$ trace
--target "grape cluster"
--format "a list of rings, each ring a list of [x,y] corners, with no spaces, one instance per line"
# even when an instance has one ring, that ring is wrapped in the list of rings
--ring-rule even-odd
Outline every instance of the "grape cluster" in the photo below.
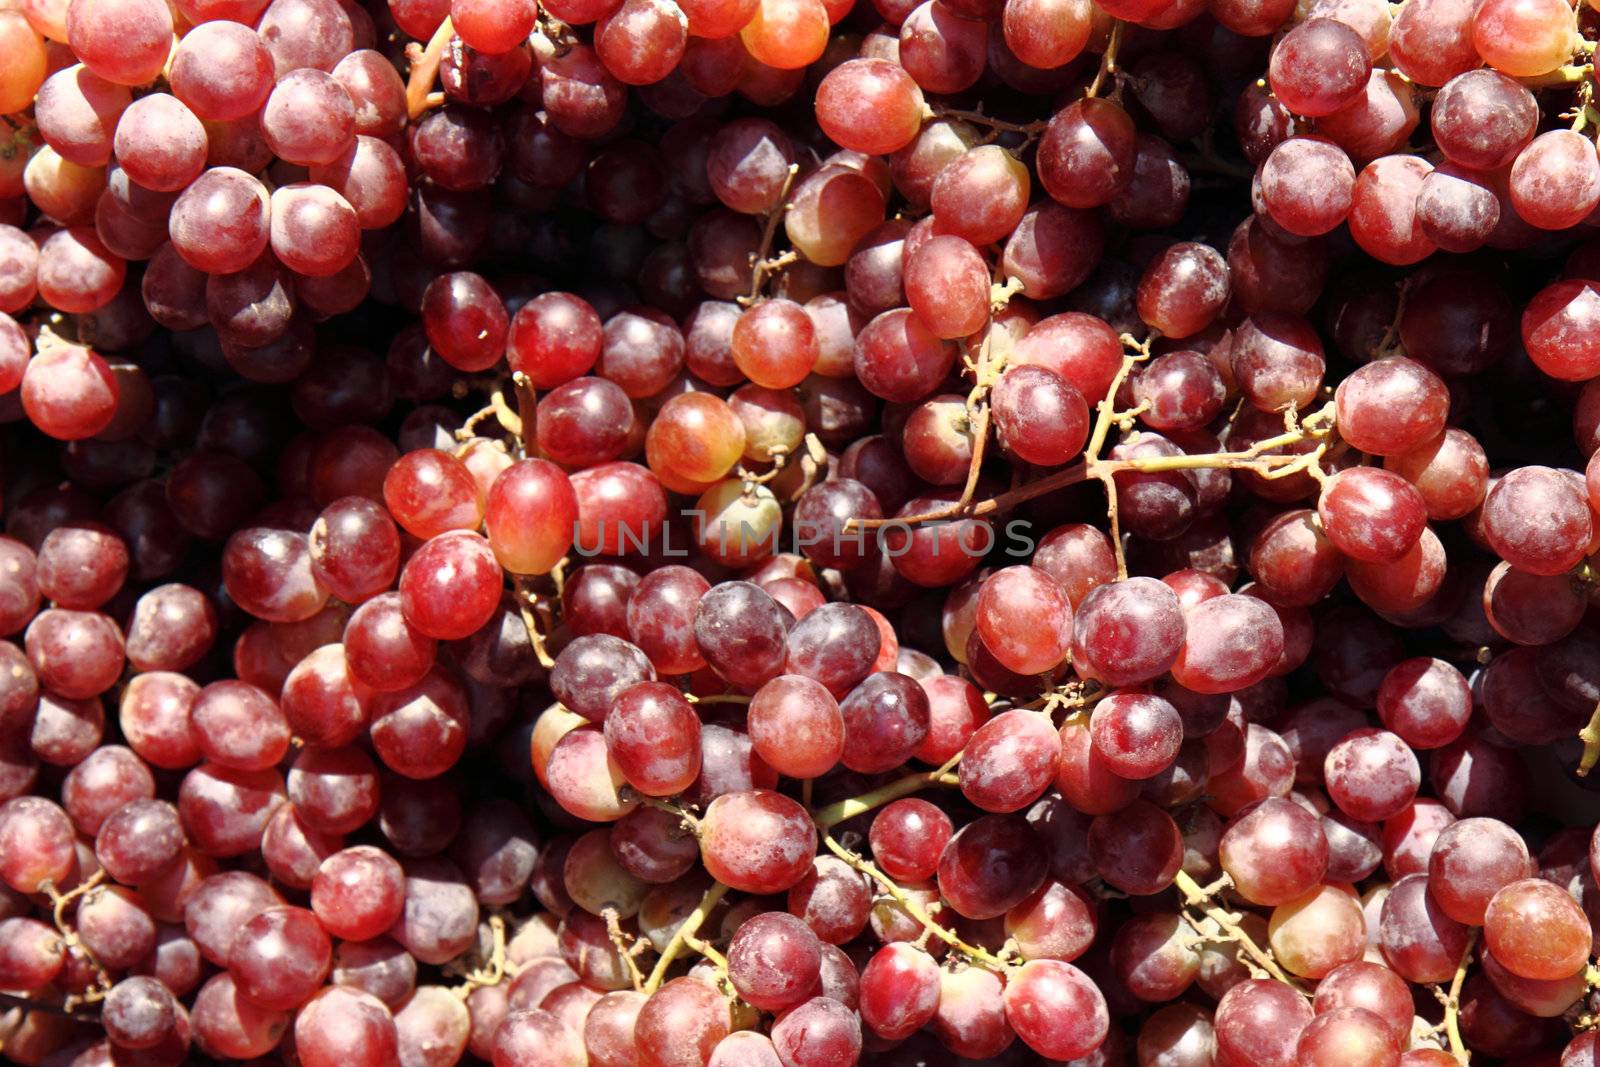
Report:
[[[1594,1067],[1600,1060],[1600,813],[1590,778],[1600,747],[1600,113],[1589,0],[577,0],[0,0],[0,1060],[30,1067],[159,1067],[228,1061],[303,1067],[1135,1067]]]

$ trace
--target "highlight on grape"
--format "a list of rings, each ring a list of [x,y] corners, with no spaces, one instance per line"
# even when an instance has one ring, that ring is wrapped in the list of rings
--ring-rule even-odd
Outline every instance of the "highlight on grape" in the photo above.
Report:
[[[1599,0],[0,0],[0,1064],[78,1067],[1600,1067],[1600,203]]]

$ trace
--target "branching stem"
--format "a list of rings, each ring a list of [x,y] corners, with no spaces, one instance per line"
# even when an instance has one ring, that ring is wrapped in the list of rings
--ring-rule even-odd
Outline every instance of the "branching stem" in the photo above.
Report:
[[[1156,473],[1181,470],[1212,469],[1246,470],[1270,479],[1317,471],[1332,431],[1334,410],[1331,402],[1301,419],[1295,428],[1257,442],[1246,449],[1211,453],[1138,457],[1110,460],[1097,456],[1112,426],[1129,419],[1133,413],[1111,410],[1111,398],[1121,382],[1120,376],[1098,411],[1095,430],[1082,461],[990,498],[962,505],[959,500],[924,513],[898,518],[865,519],[853,518],[846,522],[846,529],[872,529],[894,526],[912,527],[928,523],[980,517],[1003,512],[1035,498],[1087,480],[1098,480],[1107,486],[1108,497],[1114,502],[1110,479],[1119,472]],[[1310,438],[1319,442],[1319,446],[1305,453],[1272,455],[1275,450],[1303,443]]]
[[[1194,908],[1211,920],[1228,935],[1228,940],[1236,942],[1247,956],[1273,978],[1290,986],[1303,993],[1304,991],[1296,981],[1286,973],[1269,952],[1258,945],[1240,925],[1236,916],[1215,903],[1208,887],[1202,887],[1187,872],[1180,870],[1175,878],[1175,885],[1183,896],[1186,904]]]
[[[532,588],[529,576],[517,575],[513,578],[515,589],[515,600],[522,620],[528,633],[535,654],[540,664],[548,670],[554,666],[555,660],[548,652],[543,634],[535,610],[540,602],[537,594]]]
[[[431,108],[443,102],[443,94],[434,92],[434,85],[445,50],[454,33],[452,20],[446,15],[425,47],[419,48],[414,43],[406,49],[410,66],[406,92],[408,114],[413,121]]]
[[[74,888],[64,893],[57,892],[49,882],[40,889],[52,902],[52,923],[61,934],[63,943],[71,949],[81,952],[95,973],[95,983],[82,994],[73,994],[66,997],[62,1005],[63,1011],[70,1014],[80,1005],[102,1001],[112,986],[110,976],[89,946],[83,943],[76,930],[66,919],[66,910],[70,904],[89,893],[106,880],[107,875],[104,869],[99,869]]]
[[[642,991],[647,994],[653,993],[661,986],[672,963],[685,948],[692,948],[690,941],[695,940],[699,929],[712,911],[728,891],[729,887],[721,883],[715,883],[705,893],[696,907],[682,922],[662,953],[651,973],[644,983]]]
[[[1112,426],[1122,422],[1115,408],[1118,393],[1138,362],[1148,359],[1153,337],[1139,343],[1125,335],[1122,339],[1125,346],[1132,347],[1134,351],[1126,354],[1104,397],[1098,402],[1095,423],[1085,454],[1088,469],[1101,483],[1106,496],[1110,541],[1114,552],[1119,580],[1127,578],[1127,566],[1120,531],[1119,496],[1115,480],[1116,472],[1098,460]],[[1121,24],[1119,20],[1113,29],[1113,46]]]
[[[798,252],[792,249],[774,257],[770,255],[777,229],[790,207],[788,197],[799,168],[796,162],[788,168],[776,206],[767,214],[759,246],[753,255],[751,288],[746,296],[738,298],[738,303],[745,308],[760,302],[763,288],[768,278],[800,259]]]
[[[677,817],[685,830],[698,838],[700,830],[700,821],[692,812],[682,805],[674,801],[658,797],[641,795],[639,799],[644,806],[654,808]]]
[[[458,998],[465,1000],[472,992],[481,987],[498,985],[507,976],[506,961],[505,919],[499,914],[490,914],[488,922],[492,938],[489,957],[485,964],[465,975],[463,982],[452,990]]]
[[[721,952],[709,943],[691,935],[686,935],[684,939],[686,946],[708,960],[725,975],[728,969],[728,960]]]
[[[970,960],[1002,973],[1007,969],[1007,962],[982,948],[965,942],[954,932],[936,922],[925,909],[909,896],[901,886],[866,859],[839,843],[832,835],[825,832],[822,836],[823,844],[836,856],[877,883],[904,911],[923,926],[926,933],[938,938]]]
[[[642,990],[645,979],[634,958],[635,949],[639,942],[621,929],[619,914],[615,908],[609,906],[602,912],[609,938],[628,969],[633,989]]]

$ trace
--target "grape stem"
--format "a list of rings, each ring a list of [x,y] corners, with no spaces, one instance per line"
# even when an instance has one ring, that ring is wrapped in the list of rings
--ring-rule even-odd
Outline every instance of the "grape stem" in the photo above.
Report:
[[[476,438],[479,425],[491,417],[506,431],[521,440],[523,428],[523,422],[519,413],[507,404],[502,387],[496,387],[491,391],[489,403],[470,415],[454,433],[455,440],[465,443]]]
[[[1592,995],[1595,990],[1600,987],[1600,968],[1591,962],[1585,966],[1584,977],[1586,989],[1586,996]],[[1600,1025],[1600,1016],[1592,1011],[1585,1011],[1578,1016],[1574,1028],[1581,1031],[1593,1029]]]
[[[949,770],[955,765],[952,761],[944,767],[933,771],[906,776],[864,794],[834,803],[815,812],[813,820],[819,829],[825,832],[844,822],[933,785],[959,786],[959,776]]]
[[[711,962],[725,975],[729,966],[727,958],[711,944],[692,935],[686,935],[684,939],[685,945]]]
[[[1238,917],[1217,905],[1213,898],[1214,887],[1201,887],[1188,872],[1179,869],[1175,879],[1175,884],[1188,906],[1195,908],[1217,925],[1226,935],[1226,940],[1236,942],[1252,961],[1273,978],[1303,993],[1303,989],[1282,968],[1268,951],[1258,946],[1239,924]]]
[[[992,322],[985,330],[975,362],[963,352],[964,367],[973,375],[974,384],[965,401],[967,416],[966,435],[972,443],[968,470],[960,497],[933,513],[943,517],[954,517],[972,506],[986,452],[990,418],[988,395],[1004,370],[1009,353],[1010,335],[1003,327],[998,329]],[[1005,307],[1013,295],[1022,290],[1022,282],[1011,277],[1003,284],[991,284],[991,312],[997,312]],[[851,519],[848,524],[860,528],[869,528],[905,521],[892,519],[866,520]],[[997,347],[1001,349],[997,356],[993,353]]]
[[[684,806],[671,800],[658,797],[639,795],[639,800],[644,806],[651,807],[675,816],[679,819],[683,828],[698,838],[700,833],[700,823],[698,818]]]
[[[540,664],[547,670],[554,666],[555,661],[546,648],[544,637],[534,610],[541,604],[537,593],[531,587],[529,576],[515,575],[513,579],[516,594],[515,598],[520,616],[529,635],[531,645]]]
[[[558,56],[566,54],[578,40],[572,29],[564,22],[551,15],[542,3],[538,5],[536,23],[538,32],[550,41],[554,49],[554,55]]]
[[[799,260],[799,253],[791,248],[775,257],[769,256],[778,226],[791,206],[787,199],[799,168],[797,163],[792,163],[788,167],[776,205],[766,216],[760,243],[756,252],[752,254],[752,281],[749,293],[736,301],[746,309],[761,301],[763,286],[769,277]]]
[[[866,859],[840,843],[828,833],[824,832],[822,838],[824,845],[840,859],[879,884],[885,892],[908,914],[923,926],[925,933],[933,935],[970,960],[1003,974],[1008,968],[1007,962],[982,948],[965,942],[957,934],[934,921],[930,914],[908,895],[901,886]]]
[[[1435,993],[1444,1007],[1443,1026],[1448,1037],[1451,1053],[1458,1062],[1464,1065],[1470,1063],[1470,1054],[1463,1040],[1459,1026],[1460,995],[1480,930],[1474,927],[1469,929],[1466,944],[1447,993],[1441,993],[1435,986]]]
[[[1053,720],[1054,713],[1063,708],[1071,709],[1059,728],[1077,724],[1086,724],[1091,708],[1101,700],[1111,694],[1112,690],[1096,682],[1079,679],[1075,679],[1056,687],[1045,696],[1030,702],[1021,707],[1037,710]]]
[[[771,449],[771,467],[767,470],[759,473],[750,471],[741,462],[736,469],[736,474],[743,483],[743,494],[747,497],[754,493],[755,487],[766,484],[781,475],[784,471],[791,453],[788,447],[780,445]]]
[[[685,698],[689,703],[712,704],[723,703],[748,704],[752,699],[749,695],[728,693],[720,694],[700,695],[685,693]]]
[[[440,64],[447,46],[454,33],[452,20],[447,15],[434,33],[425,48],[419,48],[415,42],[407,46],[406,52],[409,63],[409,74],[406,90],[406,98],[409,117],[414,121],[433,107],[443,103],[443,94],[433,91]]]
[[[67,947],[81,952],[95,972],[95,984],[83,993],[69,995],[63,1001],[63,1009],[69,1013],[79,1005],[95,1003],[103,999],[112,987],[110,977],[93,952],[79,937],[76,930],[66,919],[65,913],[70,904],[93,890],[105,880],[107,875],[104,869],[99,869],[74,888],[64,893],[57,892],[51,883],[47,882],[39,888],[52,903],[52,920]]]
[[[1088,469],[1101,483],[1106,496],[1110,539],[1114,551],[1119,581],[1128,577],[1124,548],[1120,532],[1119,503],[1114,471],[1105,469],[1098,459],[1113,424],[1121,425],[1125,429],[1131,427],[1132,413],[1118,414],[1115,408],[1117,396],[1136,364],[1149,358],[1151,345],[1157,336],[1153,334],[1140,343],[1128,335],[1122,335],[1122,344],[1135,350],[1126,354],[1104,397],[1097,403],[1096,420],[1086,452]],[[1121,24],[1119,20],[1114,26],[1112,42],[1114,47]],[[1108,47],[1108,56],[1113,48]]]
[[[870,529],[893,525],[907,527],[959,518],[977,518],[1000,512],[1065,487],[1092,479],[1103,481],[1119,472],[1156,473],[1181,470],[1208,469],[1234,469],[1251,471],[1270,480],[1302,473],[1317,477],[1334,424],[1334,404],[1329,402],[1278,435],[1258,441],[1247,449],[1223,452],[1106,460],[1093,454],[1096,445],[1092,440],[1084,460],[1001,494],[964,506],[948,505],[920,514],[897,518],[868,519],[852,518],[846,521],[846,529]],[[1270,455],[1266,453],[1301,443],[1311,437],[1320,442],[1311,452],[1295,455]],[[1130,420],[1138,409],[1112,413],[1105,427]],[[1098,442],[1104,444],[1104,435],[1097,424]]]
[[[1587,776],[1600,759],[1600,704],[1597,704],[1587,724],[1579,731],[1578,736],[1583,744],[1583,750],[1576,773],[1581,777]]]
[[[0,1005],[18,1008],[29,1012],[36,1011],[89,1024],[97,1024],[100,1020],[98,1014],[79,1012],[66,1006],[39,1002],[19,994],[0,992]]]
[[[466,1000],[472,992],[481,987],[499,985],[506,976],[506,943],[504,918],[498,914],[490,914],[488,921],[492,939],[489,958],[484,966],[479,967],[464,975],[462,983],[451,990],[459,999]]]
[[[643,985],[642,990],[647,995],[656,991],[661,985],[671,964],[696,936],[700,927],[730,888],[723,883],[714,883],[705,893],[695,908],[683,921],[675,932]]]
[[[1568,64],[1546,74],[1519,78],[1519,82],[1530,89],[1558,88],[1579,85],[1592,76],[1595,68],[1591,62],[1582,64]]]
[[[1591,79],[1586,79],[1578,85],[1570,116],[1572,120],[1570,127],[1574,132],[1582,132],[1594,124],[1599,115],[1593,105],[1594,84]],[[1593,43],[1586,42],[1591,49]],[[1568,117],[1567,113],[1563,113],[1562,117]]]
[[[986,453],[991,413],[989,394],[1004,370],[1009,353],[1011,338],[1007,330],[994,324],[992,320],[979,344],[976,362],[967,356],[964,343],[962,349],[964,366],[973,376],[974,384],[965,400],[966,416],[966,435],[971,443],[969,466],[960,496],[945,509],[953,514],[969,507],[975,495]],[[991,283],[991,314],[1001,312],[1015,294],[1023,289],[1023,282],[1013,277],[1002,283]]]
[[[1106,49],[1102,55],[1099,67],[1094,78],[1085,92],[1086,98],[1093,98],[1097,96],[1106,78],[1111,78],[1114,85],[1120,85],[1117,63],[1118,53],[1126,24],[1123,20],[1117,19],[1113,21]]]
[[[37,326],[34,342],[36,353],[42,354],[49,350],[64,347],[80,348],[84,347],[77,338],[77,331],[74,324],[68,321],[65,316],[55,313]]]
[[[498,389],[492,399],[498,399],[501,409],[497,411],[501,424],[517,438],[524,458],[534,454],[536,449],[530,447],[530,442],[535,438],[537,422],[536,408],[538,396],[531,380],[524,372],[518,371],[511,375],[517,401],[517,408],[514,414],[506,410],[503,397]],[[515,429],[505,418],[510,413],[515,419]]]
[[[990,419],[989,392],[998,380],[1006,362],[1007,352],[1002,351],[994,358],[996,327],[991,323],[979,345],[977,362],[966,361],[974,376],[974,384],[966,399],[967,422],[966,433],[971,445],[969,467],[961,494],[954,506],[961,508],[968,506],[975,495],[986,451]],[[1009,281],[1005,287],[991,286],[992,305],[1004,306],[1014,291]],[[998,335],[1006,339],[1001,344],[1009,346],[1009,335],[1002,327]]]
[[[952,108],[941,105],[925,105],[924,118],[967,122],[974,125],[980,125],[999,132],[1010,132],[1035,137],[1042,133],[1048,125],[1048,120],[1038,120],[1024,124],[1010,122],[987,115],[981,108],[970,110]]]
[[[640,942],[622,930],[618,910],[613,907],[605,907],[602,914],[610,940],[628,969],[632,986],[636,990],[642,990],[645,979],[635,960],[634,955]]]
[[[992,314],[996,314],[1006,307],[1012,297],[1025,290],[1025,283],[1017,277],[1010,277],[1003,283],[995,283],[991,285],[990,309]]]
[[[816,483],[820,474],[827,468],[829,456],[825,447],[814,433],[807,433],[803,439],[803,448],[799,453],[798,463],[801,471],[800,481],[789,493],[787,499],[792,502],[797,500]]]
[[[1411,285],[1411,277],[1407,277],[1399,284],[1395,311],[1376,347],[1375,358],[1382,358],[1403,353],[1399,335],[1400,324],[1405,311]]]

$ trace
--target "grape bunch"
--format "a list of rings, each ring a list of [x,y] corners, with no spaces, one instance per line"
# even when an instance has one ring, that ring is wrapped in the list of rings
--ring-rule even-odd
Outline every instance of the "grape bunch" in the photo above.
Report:
[[[314,0],[0,0],[0,1061],[33,1067],[155,1067],[228,1062],[298,1067],[1420,1067],[1597,1067],[1600,1055],[1600,411],[1600,169],[1595,0]]]

